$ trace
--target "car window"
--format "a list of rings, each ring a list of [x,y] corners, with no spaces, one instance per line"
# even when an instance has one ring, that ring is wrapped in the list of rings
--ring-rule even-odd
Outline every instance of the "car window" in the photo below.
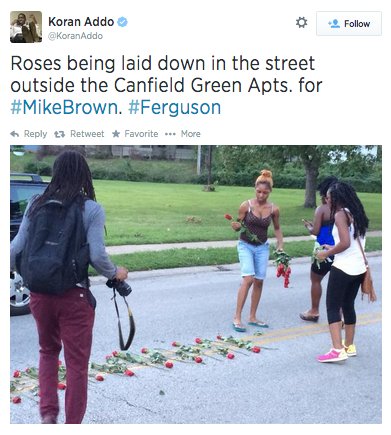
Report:
[[[10,194],[10,219],[17,219],[22,218],[27,206],[29,201],[34,195],[38,194],[42,194],[46,187],[45,185],[40,186],[38,185],[11,185]]]

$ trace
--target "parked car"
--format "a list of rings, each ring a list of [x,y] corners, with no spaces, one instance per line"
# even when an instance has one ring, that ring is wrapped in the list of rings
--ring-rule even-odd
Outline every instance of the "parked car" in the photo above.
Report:
[[[10,240],[12,241],[17,234],[22,221],[23,215],[29,201],[34,195],[43,193],[47,185],[39,175],[18,173],[10,173]],[[10,277],[10,312],[11,316],[28,314],[30,311],[29,307],[30,295],[30,290],[23,285],[23,278],[15,272],[11,272]]]

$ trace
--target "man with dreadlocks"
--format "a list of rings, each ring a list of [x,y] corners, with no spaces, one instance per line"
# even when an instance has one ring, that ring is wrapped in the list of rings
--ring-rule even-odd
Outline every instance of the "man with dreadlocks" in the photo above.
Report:
[[[332,232],[335,242],[335,246],[325,245],[327,251],[320,251],[317,255],[318,260],[324,260],[334,254],[334,261],[331,268],[327,290],[326,302],[329,327],[332,343],[332,349],[324,355],[318,356],[317,361],[322,362],[337,362],[345,360],[351,356],[356,356],[356,348],[354,344],[355,327],[356,323],[355,300],[366,271],[366,265],[360,248],[359,239],[363,248],[365,246],[365,237],[369,221],[366,215],[362,204],[352,186],[344,182],[337,182],[330,187],[327,193],[327,201],[331,209],[331,220],[334,220],[334,227]],[[340,311],[341,307],[344,316],[345,328],[345,341],[342,340],[342,324]]]
[[[63,344],[67,370],[66,377],[67,389],[65,399],[66,424],[81,424],[86,410],[87,398],[88,365],[92,343],[92,335],[95,313],[94,298],[88,288],[88,278],[69,289],[56,295],[30,291],[30,308],[37,325],[40,349],[39,374],[40,396],[40,412],[43,424],[56,424],[59,411],[59,405],[57,393],[58,379],[58,361],[60,352]],[[29,227],[36,225],[40,211],[50,202],[61,203],[66,210],[75,205],[81,209],[83,232],[89,245],[89,263],[102,275],[110,279],[125,280],[129,270],[114,265],[110,260],[105,250],[104,237],[105,214],[102,206],[96,202],[90,169],[84,157],[76,151],[64,151],[54,162],[52,179],[43,194],[32,198],[27,208],[18,234],[11,244],[10,268],[15,270],[16,256],[24,251],[29,239]]]

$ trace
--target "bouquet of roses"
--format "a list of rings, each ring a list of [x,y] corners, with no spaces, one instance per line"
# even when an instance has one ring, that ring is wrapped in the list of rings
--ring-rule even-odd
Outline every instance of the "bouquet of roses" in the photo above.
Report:
[[[288,288],[289,286],[289,279],[291,272],[291,267],[289,266],[291,258],[286,252],[278,250],[279,251],[275,250],[272,255],[275,260],[274,263],[277,269],[276,276],[278,277],[282,276],[285,278],[284,283],[284,288]]]
[[[240,233],[245,233],[249,239],[251,241],[256,242],[260,244],[262,244],[264,243],[260,241],[257,236],[249,231],[244,222],[244,221],[238,218],[235,221],[240,223],[241,225]],[[227,214],[225,215],[225,219],[226,219],[230,221],[234,221],[234,219],[231,215]]]
[[[320,268],[320,263],[324,262],[325,261],[329,262],[332,261],[328,258],[327,258],[323,260],[317,258],[317,253],[328,249],[321,245],[317,242],[315,242],[314,251],[313,249],[312,258],[312,263],[315,263],[317,266],[319,270]]]

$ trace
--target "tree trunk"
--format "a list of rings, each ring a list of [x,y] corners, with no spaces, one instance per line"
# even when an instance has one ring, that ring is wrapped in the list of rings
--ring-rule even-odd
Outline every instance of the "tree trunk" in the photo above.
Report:
[[[319,174],[318,166],[310,165],[307,167],[306,165],[306,181],[305,198],[304,207],[308,208],[312,208],[316,207],[316,194],[317,178]]]
[[[212,183],[212,146],[210,145],[209,144],[208,149],[207,163],[208,175],[208,185],[210,186]]]
[[[382,162],[382,145],[377,145],[376,152],[376,156],[377,164],[381,164]]]

